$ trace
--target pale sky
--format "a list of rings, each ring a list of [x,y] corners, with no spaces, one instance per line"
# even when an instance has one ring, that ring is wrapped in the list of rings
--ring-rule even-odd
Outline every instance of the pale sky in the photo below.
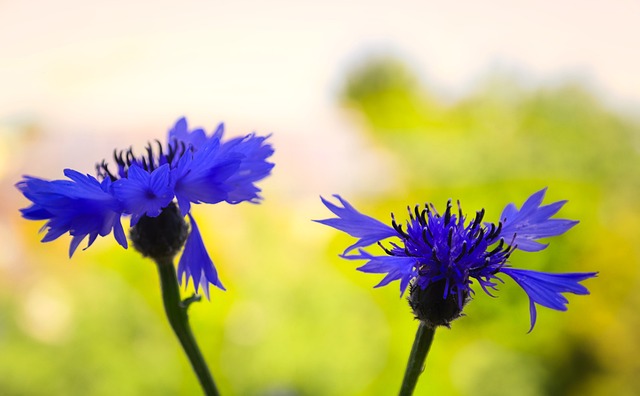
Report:
[[[333,94],[343,72],[364,54],[389,50],[407,58],[425,79],[446,92],[462,92],[477,78],[495,66],[522,70],[541,80],[578,73],[618,102],[640,102],[640,1],[505,1],[332,1],[153,1],[7,0],[0,2],[0,118],[23,112],[40,114],[51,122],[78,123],[95,118],[120,124],[168,113],[191,112],[197,116],[249,117],[279,123],[307,120],[333,106]]]

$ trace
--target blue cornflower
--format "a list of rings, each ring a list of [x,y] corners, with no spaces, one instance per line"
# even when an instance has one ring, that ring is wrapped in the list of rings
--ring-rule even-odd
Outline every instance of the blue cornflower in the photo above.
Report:
[[[459,203],[457,213],[453,213],[450,199],[442,216],[432,204],[408,208],[409,217],[404,228],[391,214],[391,227],[359,212],[344,199],[336,195],[342,207],[321,198],[324,205],[339,217],[318,221],[359,239],[340,256],[350,260],[368,260],[358,270],[368,273],[382,273],[386,275],[376,287],[384,286],[399,279],[401,295],[409,288],[409,302],[417,318],[433,328],[439,325],[449,326],[451,321],[461,316],[463,307],[474,293],[472,286],[476,281],[489,296],[496,288],[500,273],[509,276],[527,293],[530,301],[531,332],[536,322],[536,304],[566,312],[568,300],[561,293],[588,294],[588,290],[579,283],[584,280],[596,276],[596,272],[559,274],[512,268],[508,263],[509,256],[517,249],[533,253],[547,247],[536,239],[561,235],[579,222],[552,218],[567,201],[561,201],[541,206],[546,188],[530,196],[519,211],[512,203],[505,208],[498,223],[483,222],[484,210],[478,211],[473,219],[467,222]],[[361,249],[376,242],[387,254],[377,256]],[[392,237],[399,239],[386,247],[380,242]],[[356,248],[358,253],[351,253]]]
[[[266,141],[268,137],[261,137],[254,134],[223,141],[223,123],[209,136],[200,128],[189,130],[186,118],[180,118],[169,131],[167,144],[148,145],[144,156],[136,156],[131,149],[114,153],[117,170],[113,173],[105,161],[97,165],[97,178],[67,168],[64,173],[69,180],[47,180],[26,176],[16,186],[33,205],[21,210],[23,217],[30,220],[46,220],[44,242],[53,240],[68,232],[72,237],[69,253],[71,257],[81,242],[88,236],[87,248],[100,236],[105,236],[113,232],[116,241],[126,249],[128,244],[121,222],[122,215],[130,215],[131,237],[135,247],[145,255],[154,258],[173,258],[184,244],[184,250],[178,265],[178,278],[193,281],[196,291],[201,287],[208,298],[209,283],[224,290],[213,263],[206,250],[196,223],[190,212],[191,204],[227,202],[233,204],[245,201],[256,203],[261,199],[256,182],[269,175],[274,165],[266,160],[273,154],[273,148]],[[189,217],[190,233],[183,217]]]

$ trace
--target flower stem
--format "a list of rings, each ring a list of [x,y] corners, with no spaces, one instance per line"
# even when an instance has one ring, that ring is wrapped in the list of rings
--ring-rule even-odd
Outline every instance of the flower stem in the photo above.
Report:
[[[179,286],[174,265],[172,259],[157,259],[156,262],[158,269],[161,283],[162,295],[165,311],[170,324],[190,362],[193,369],[198,378],[205,395],[210,396],[219,396],[218,391],[204,359],[198,347],[188,322],[188,317],[187,310],[190,303],[195,301],[193,297],[187,300],[185,305],[181,300]]]
[[[430,327],[422,321],[420,322],[412,348],[399,395],[402,396],[408,396],[412,395],[418,380],[418,378],[424,369],[424,363],[434,337],[435,328]]]

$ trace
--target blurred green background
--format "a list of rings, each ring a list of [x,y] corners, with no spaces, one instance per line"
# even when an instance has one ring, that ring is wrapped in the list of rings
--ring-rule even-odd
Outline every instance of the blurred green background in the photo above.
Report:
[[[185,110],[195,124],[213,130],[219,117],[230,122],[228,135],[273,132],[275,170],[261,185],[265,199],[261,204],[197,206],[194,211],[206,244],[228,291],[212,290],[212,299],[190,306],[191,325],[222,393],[230,395],[391,395],[398,390],[417,325],[396,284],[374,290],[380,276],[355,272],[356,264],[337,257],[353,239],[310,220],[331,217],[317,197],[341,194],[363,212],[386,221],[392,211],[401,218],[407,205],[432,202],[441,209],[449,198],[459,199],[466,214],[485,207],[488,220],[496,221],[506,203],[521,204],[531,193],[548,186],[546,202],[569,199],[559,216],[581,222],[540,253],[515,252],[510,259],[514,267],[556,272],[599,271],[599,277],[585,282],[592,295],[571,296],[567,313],[539,308],[536,328],[529,334],[528,298],[507,276],[495,299],[479,291],[451,329],[438,330],[416,395],[640,395],[640,247],[640,165],[640,115],[637,106],[622,106],[588,81],[572,74],[539,79],[498,67],[489,69],[458,95],[445,95],[412,57],[382,49],[375,55],[346,53],[343,66],[328,65],[332,78],[318,79],[306,91],[323,86],[318,102],[289,93],[309,76],[289,52],[302,51],[306,62],[319,64],[317,54],[303,52],[341,38],[332,27],[335,8],[286,11],[324,17],[321,30],[306,43],[290,41],[270,57],[267,44],[227,35],[230,50],[251,53],[225,68],[225,57],[206,58],[202,67],[195,60],[217,36],[209,32],[192,47],[161,55],[139,45],[145,33],[123,30],[132,44],[115,44],[116,33],[91,41],[89,53],[67,43],[41,53],[14,56],[14,70],[35,68],[33,59],[58,60],[35,80],[48,95],[36,95],[40,88],[14,87],[2,103],[14,106],[0,111],[0,179],[2,191],[0,238],[4,252],[0,258],[0,395],[199,395],[199,385],[165,319],[154,265],[131,250],[122,250],[109,235],[68,260],[69,237],[41,245],[38,224],[20,219],[18,209],[28,203],[12,185],[24,174],[61,179],[64,166],[88,172],[114,148],[143,147],[147,139],[163,138],[170,124]],[[242,66],[246,62],[257,69],[265,68],[281,90],[241,85],[254,71]],[[411,13],[399,7],[388,17],[402,23]],[[189,80],[190,75],[210,68],[217,77]],[[264,20],[261,10],[251,10],[249,21]],[[99,66],[88,70],[72,67],[76,61]],[[296,40],[291,25],[280,40]],[[71,61],[46,57],[67,51]],[[349,19],[347,25],[357,31],[363,22]],[[121,14],[107,14],[107,21],[120,21]],[[293,27],[304,33],[306,26],[297,19]],[[380,16],[392,8],[369,9]],[[293,61],[292,70],[273,71]],[[85,29],[101,19],[83,21]],[[177,64],[162,66],[174,58],[182,59]],[[171,42],[169,33],[156,43]]]
[[[401,216],[405,206],[429,200],[441,208],[449,197],[460,199],[467,214],[485,206],[489,218],[495,221],[506,203],[521,203],[533,192],[548,185],[547,202],[569,199],[561,217],[580,220],[580,225],[551,241],[549,248],[539,253],[516,252],[510,261],[516,267],[550,271],[600,271],[599,277],[586,282],[592,296],[570,296],[569,312],[562,313],[541,308],[535,330],[528,335],[528,298],[507,278],[496,300],[481,293],[465,309],[466,316],[438,332],[416,394],[485,395],[633,395],[639,393],[640,347],[638,238],[640,227],[638,150],[640,125],[636,119],[609,110],[580,84],[571,82],[529,89],[507,76],[491,76],[472,94],[454,104],[442,103],[418,83],[411,70],[398,59],[377,56],[351,71],[339,99],[357,128],[361,128],[368,145],[379,151],[393,171],[377,180],[394,186],[389,192],[347,196],[361,211],[386,220],[392,210]],[[399,298],[397,285],[372,290],[379,277],[356,272],[353,264],[336,257],[352,241],[334,230],[310,222],[311,218],[330,217],[318,200],[311,211],[291,211],[286,200],[273,199],[269,179],[264,184],[265,202],[260,205],[196,207],[205,239],[229,292],[213,291],[212,301],[193,305],[190,312],[195,330],[222,390],[231,394],[264,395],[338,395],[393,394],[399,385],[416,326],[406,302]],[[13,212],[10,219],[21,233],[4,238],[25,245],[20,269],[1,280],[0,389],[3,395],[78,394],[88,395],[197,394],[197,384],[163,316],[153,264],[107,240],[67,261],[67,238],[43,246],[36,236],[39,225],[20,220]],[[273,178],[288,170],[276,167]]]

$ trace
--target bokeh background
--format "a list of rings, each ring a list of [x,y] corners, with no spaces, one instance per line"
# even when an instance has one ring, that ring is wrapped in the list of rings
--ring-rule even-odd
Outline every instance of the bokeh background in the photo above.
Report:
[[[60,179],[66,166],[92,174],[95,163],[110,156],[113,148],[142,148],[148,140],[161,139],[179,116],[187,115],[192,125],[213,129],[224,120],[229,137],[251,132],[272,133],[276,169],[262,184],[263,204],[199,206],[194,209],[206,243],[228,291],[212,290],[212,299],[192,306],[190,313],[194,330],[221,390],[228,395],[388,395],[397,392],[417,325],[396,285],[373,290],[380,277],[355,272],[355,264],[336,257],[352,241],[337,231],[310,221],[330,216],[317,197],[340,193],[364,212],[386,220],[392,211],[402,217],[405,206],[430,201],[442,208],[448,198],[460,199],[467,214],[484,207],[493,221],[508,202],[520,204],[533,192],[548,185],[547,202],[569,199],[561,215],[582,222],[539,254],[516,252],[511,261],[514,266],[549,271],[599,271],[599,277],[586,282],[591,296],[572,296],[567,313],[540,309],[537,326],[530,335],[527,296],[508,278],[495,299],[480,292],[451,330],[439,329],[416,394],[461,395],[640,395],[640,249],[640,165],[640,26],[638,1],[376,1],[158,1],[0,0],[0,311],[0,395],[198,395],[198,384],[164,317],[154,265],[106,237],[68,260],[68,238],[41,245],[36,224],[20,219],[18,209],[28,204],[13,186],[23,174]]]

